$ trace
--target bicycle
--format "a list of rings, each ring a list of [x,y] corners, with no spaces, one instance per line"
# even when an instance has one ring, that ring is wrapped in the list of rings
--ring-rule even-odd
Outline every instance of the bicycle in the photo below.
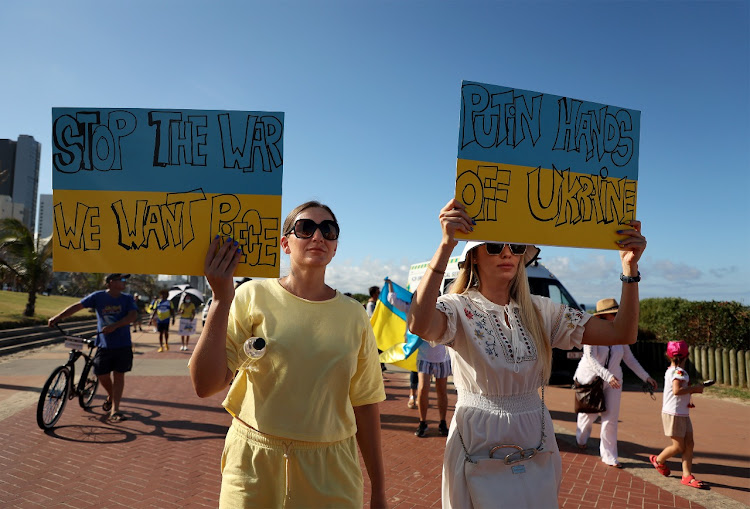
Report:
[[[71,349],[66,364],[56,367],[43,386],[37,406],[37,423],[43,431],[52,428],[60,418],[68,400],[78,396],[80,408],[86,409],[90,407],[99,386],[99,380],[93,369],[93,351],[96,347],[94,339],[67,334],[60,326],[56,324],[57,328],[65,338],[65,347]],[[75,363],[80,357],[84,357],[84,364],[78,383],[74,383],[75,375]],[[88,353],[83,351],[84,347],[88,347]],[[91,337],[95,338],[100,332]]]

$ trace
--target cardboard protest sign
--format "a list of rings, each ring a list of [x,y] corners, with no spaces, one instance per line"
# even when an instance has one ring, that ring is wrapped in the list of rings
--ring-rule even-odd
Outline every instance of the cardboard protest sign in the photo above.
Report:
[[[467,206],[467,211],[477,222],[471,235],[460,235],[466,239],[565,246],[616,249],[617,225],[635,219],[638,170],[640,112],[633,110],[531,91],[464,81],[461,94],[461,111],[455,197]]]
[[[215,235],[234,238],[243,254],[235,276],[279,277],[279,240],[283,162],[283,113],[275,112],[80,108],[52,108],[54,232],[53,262],[55,271],[107,272],[202,275],[207,248]]]
[[[179,327],[179,332],[178,332],[180,336],[190,336],[196,333],[197,318],[189,319],[191,318],[180,318]]]

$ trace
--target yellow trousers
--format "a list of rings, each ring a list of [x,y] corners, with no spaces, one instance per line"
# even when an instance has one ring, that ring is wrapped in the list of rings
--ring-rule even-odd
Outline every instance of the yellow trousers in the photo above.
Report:
[[[220,509],[253,508],[285,509],[308,508],[361,508],[363,504],[363,480],[354,436],[337,442],[327,443],[304,442],[270,437],[260,433],[234,419],[226,437],[221,463],[222,481],[219,505]]]

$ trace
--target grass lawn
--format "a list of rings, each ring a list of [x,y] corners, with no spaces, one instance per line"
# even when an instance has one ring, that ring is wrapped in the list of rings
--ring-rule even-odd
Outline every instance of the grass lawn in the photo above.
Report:
[[[21,292],[0,291],[0,329],[19,327],[46,323],[48,319],[72,304],[81,301],[78,297],[55,296],[45,296],[37,294],[34,317],[27,317],[23,315],[28,299],[28,294]],[[67,320],[93,319],[96,315],[86,310],[82,310]]]

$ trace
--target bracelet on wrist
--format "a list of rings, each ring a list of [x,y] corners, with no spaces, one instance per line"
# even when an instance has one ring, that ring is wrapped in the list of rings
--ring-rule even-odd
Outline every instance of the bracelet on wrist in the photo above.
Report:
[[[443,275],[445,274],[445,270],[441,271],[439,271],[436,269],[430,264],[428,264],[428,269],[439,275]]]
[[[620,275],[620,280],[625,283],[636,283],[640,282],[641,278],[641,277],[639,270],[637,276],[625,276],[622,272]]]

